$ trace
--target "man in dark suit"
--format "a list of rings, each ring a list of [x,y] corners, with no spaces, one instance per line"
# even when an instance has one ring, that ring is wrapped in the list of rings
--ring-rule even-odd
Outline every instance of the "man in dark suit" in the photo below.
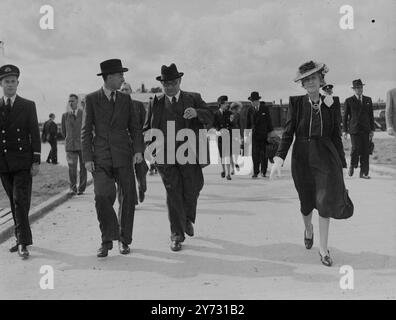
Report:
[[[266,177],[266,174],[268,166],[268,158],[266,154],[266,149],[268,134],[269,132],[273,131],[272,121],[270,116],[269,109],[263,102],[263,104],[259,103],[261,98],[258,92],[252,92],[249,98],[254,109],[253,115],[252,126],[252,150],[253,170],[253,174],[252,178],[257,178],[260,171],[262,177]]]
[[[369,148],[370,142],[373,137],[375,128],[374,124],[374,120],[372,102],[371,98],[363,95],[363,87],[364,85],[360,79],[353,81],[352,89],[355,91],[355,95],[347,98],[344,105],[345,111],[344,110],[343,125],[344,136],[346,139],[349,131],[351,138],[352,147],[351,154],[351,160],[349,170],[349,176],[353,176],[354,169],[358,167],[359,159],[360,156],[360,178],[366,179],[370,179],[369,172]]]
[[[134,174],[132,169],[133,163],[140,163],[143,159],[143,138],[138,116],[129,96],[118,91],[124,81],[123,73],[129,70],[123,67],[119,59],[104,60],[100,65],[102,71],[97,75],[103,77],[104,83],[102,88],[86,96],[86,105],[83,115],[81,135],[83,160],[88,171],[92,173],[94,181],[95,203],[97,214],[102,235],[102,244],[98,251],[97,257],[106,257],[113,246],[113,241],[118,239],[120,254],[127,254],[131,252],[129,246],[131,243],[135,208],[133,188],[135,188]],[[113,207],[118,191],[119,206],[118,219]]]
[[[197,202],[199,195],[204,183],[202,168],[209,164],[208,148],[206,148],[206,158],[199,148],[200,140],[198,130],[208,128],[213,124],[213,114],[202,99],[200,94],[182,91],[180,89],[181,78],[183,73],[179,73],[175,64],[168,66],[162,66],[161,73],[156,79],[162,83],[165,94],[155,98],[149,106],[144,127],[146,134],[146,141],[153,141],[152,132],[159,129],[165,138],[161,151],[156,153],[157,166],[166,190],[168,211],[171,233],[171,251],[178,251],[182,248],[181,244],[185,239],[185,233],[190,236],[194,235],[193,223],[195,223]],[[182,141],[176,140],[174,135],[184,129],[190,129],[195,137],[195,144],[188,139]],[[188,160],[184,162],[185,158],[177,153],[178,148],[187,144],[192,147],[182,154],[185,156],[187,151]],[[166,156],[162,161],[158,156],[159,152]],[[168,129],[174,126],[174,132]],[[206,146],[208,147],[207,139]]]
[[[15,226],[16,245],[11,248],[9,252],[17,252],[22,258],[26,259],[29,255],[27,247],[32,244],[32,235],[29,223],[29,213],[31,200],[32,186],[32,176],[37,175],[39,170],[41,146],[39,129],[35,104],[34,102],[23,98],[16,94],[19,83],[19,79],[20,71],[15,65],[5,65],[0,68],[0,86],[2,87],[4,96],[0,100],[0,176],[2,184],[9,199],[13,218]]]
[[[228,96],[222,95],[217,100],[219,108],[214,114],[214,121],[213,125],[215,129],[219,132],[223,129],[228,131],[230,135],[229,148],[225,147],[225,152],[223,155],[223,140],[221,135],[218,136],[218,149],[221,161],[222,169],[221,176],[222,178],[227,177],[227,180],[231,180],[231,163],[232,165],[231,149],[232,145],[231,134],[232,127],[231,118],[232,113],[229,109],[228,100]],[[227,170],[227,176],[226,173],[226,168]]]
[[[86,188],[87,182],[87,172],[84,163],[82,162],[81,139],[82,116],[83,112],[81,109],[78,109],[78,96],[75,94],[70,94],[69,99],[70,110],[62,115],[61,130],[65,140],[65,150],[69,169],[70,191],[72,195],[78,194],[79,195],[83,194]],[[77,173],[78,161],[80,164],[80,173],[79,177],[80,179],[78,189],[77,186]]]
[[[57,141],[58,129],[57,125],[54,120],[55,120],[55,116],[53,113],[49,114],[49,119],[44,123],[42,136],[44,137],[43,142],[47,142],[49,143],[51,148],[46,161],[47,163],[58,164],[57,155]]]
[[[137,197],[136,189],[134,190],[135,194],[135,204],[138,205],[138,199],[142,203],[145,197],[145,193],[147,190],[147,173],[149,169],[145,160],[141,162],[134,165],[134,169],[138,186],[139,197]],[[144,106],[142,102],[132,99],[132,103],[139,117],[139,121],[142,127],[143,127],[145,121],[146,111]],[[122,86],[120,91],[128,95],[132,95],[132,89],[129,83],[124,82]]]

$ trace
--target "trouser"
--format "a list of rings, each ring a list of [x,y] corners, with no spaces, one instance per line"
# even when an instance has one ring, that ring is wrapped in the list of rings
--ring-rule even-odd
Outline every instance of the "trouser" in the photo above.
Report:
[[[268,158],[266,152],[266,139],[253,139],[252,142],[252,153],[253,169],[254,175],[258,175],[260,172],[265,175],[267,173],[268,163]]]
[[[67,163],[68,161],[69,172],[70,190],[74,191],[75,192],[84,192],[86,188],[87,182],[87,171],[85,167],[85,165],[82,160],[82,152],[80,151],[67,151],[66,153]],[[79,186],[77,190],[77,171],[78,161],[79,163],[80,168],[79,177]]]
[[[52,139],[48,141],[51,147],[50,151],[47,158],[47,162],[57,163],[57,141],[56,139]]]
[[[136,178],[138,185],[138,187],[139,191],[146,192],[147,188],[147,173],[149,169],[145,160],[141,161],[143,162],[137,163],[135,165],[135,170]]]
[[[28,245],[32,245],[32,235],[29,222],[29,213],[31,201],[32,185],[32,178],[30,170],[23,170],[19,171],[6,173],[0,173],[1,181],[7,195],[9,199],[15,228],[15,235],[17,244]]]
[[[359,162],[360,158],[360,174],[367,175],[369,174],[369,133],[360,133],[358,134],[351,134],[351,141],[352,145],[351,152],[351,166],[357,169]]]
[[[185,229],[187,221],[195,223],[196,217],[197,201],[204,184],[204,180],[201,165],[193,164],[180,165],[176,164],[174,165],[159,165],[158,170],[164,184],[166,191],[166,199],[168,210],[168,217],[170,222],[171,238],[172,241],[184,241],[185,237]]]
[[[97,167],[93,173],[95,200],[95,205],[100,228],[102,235],[102,243],[106,243],[115,240],[119,240],[128,245],[132,242],[132,235],[135,209],[134,200],[133,188],[135,188],[135,180],[132,165],[129,167],[122,167],[118,168],[106,167]],[[118,194],[119,205],[118,218],[113,206]]]

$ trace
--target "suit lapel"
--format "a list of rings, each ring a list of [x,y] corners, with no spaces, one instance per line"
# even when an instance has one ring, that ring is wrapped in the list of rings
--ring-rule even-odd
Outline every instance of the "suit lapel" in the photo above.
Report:
[[[165,95],[162,95],[162,96],[153,101],[152,120],[152,128],[158,128],[160,127],[160,123],[163,113],[163,111],[165,107]]]
[[[116,98],[114,111],[113,111],[111,120],[111,124],[112,126],[116,118],[121,112],[121,110],[123,106],[121,99],[121,93],[117,91],[116,92]]]
[[[98,93],[98,105],[101,110],[100,109],[100,113],[106,117],[107,121],[112,121],[113,112],[112,112],[110,103],[105,94],[103,90],[103,88],[101,88]]]

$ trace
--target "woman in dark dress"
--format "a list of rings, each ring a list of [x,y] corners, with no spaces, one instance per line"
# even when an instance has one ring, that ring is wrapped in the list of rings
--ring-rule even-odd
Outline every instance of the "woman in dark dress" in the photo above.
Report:
[[[349,218],[353,213],[353,205],[349,197],[344,183],[343,170],[346,166],[345,156],[341,139],[340,126],[337,116],[341,105],[329,96],[321,96],[319,90],[325,84],[324,75],[328,70],[325,64],[310,61],[300,66],[295,82],[301,81],[303,88],[307,91],[307,95],[290,97],[287,119],[280,145],[276,154],[271,172],[271,178],[280,173],[280,169],[284,161],[295,136],[296,137],[292,153],[292,162],[291,166],[294,183],[300,199],[301,211],[305,225],[304,242],[307,249],[311,249],[314,238],[312,219],[313,208],[318,210],[319,217],[320,248],[319,252],[322,263],[327,266],[332,266],[332,261],[328,247],[328,237],[330,218],[341,219]]]

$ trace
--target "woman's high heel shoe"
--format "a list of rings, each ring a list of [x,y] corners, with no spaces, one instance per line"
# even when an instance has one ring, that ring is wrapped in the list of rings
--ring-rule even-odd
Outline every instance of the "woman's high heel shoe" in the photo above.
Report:
[[[322,256],[321,252],[320,254],[320,250],[319,253],[321,260],[322,264],[328,267],[331,267],[333,263],[332,259],[331,259],[329,251],[326,252],[328,253],[324,256]]]
[[[306,235],[306,230],[304,230],[304,243],[307,250],[308,248],[308,250],[312,248],[314,242],[314,238],[313,227],[312,225],[312,238],[307,238]]]

